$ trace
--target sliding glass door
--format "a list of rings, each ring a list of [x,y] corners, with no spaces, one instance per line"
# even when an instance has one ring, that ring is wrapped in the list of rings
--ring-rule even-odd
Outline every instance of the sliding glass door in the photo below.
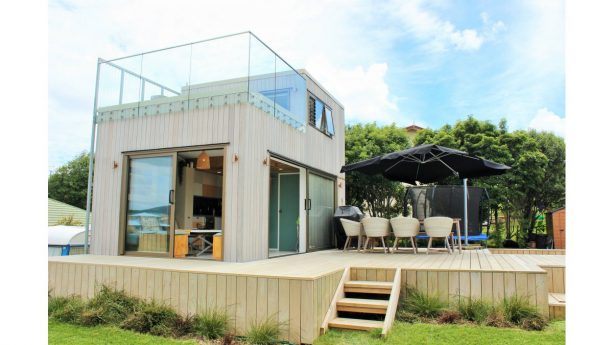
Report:
[[[125,252],[130,252],[148,255],[172,256],[174,233],[174,204],[176,153],[160,154],[132,156],[128,157],[128,175],[127,200],[125,214]]]
[[[334,180],[309,172],[308,175],[308,197],[307,201],[308,219],[308,250],[314,250],[331,248],[333,244],[333,218],[335,203],[335,184]]]

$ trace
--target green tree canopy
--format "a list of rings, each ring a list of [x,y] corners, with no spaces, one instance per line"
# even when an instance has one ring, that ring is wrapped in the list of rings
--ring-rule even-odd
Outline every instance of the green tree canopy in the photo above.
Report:
[[[89,155],[84,152],[79,155],[59,168],[48,177],[48,197],[83,209],[87,208],[86,207]]]
[[[415,139],[416,145],[428,143],[441,145],[466,151],[471,154],[511,166],[511,171],[503,175],[469,180],[469,184],[485,187],[490,195],[492,209],[497,213],[499,209],[506,213],[507,229],[507,238],[511,237],[510,222],[511,215],[520,221],[520,235],[525,236],[533,231],[537,214],[565,205],[565,140],[551,133],[523,130],[508,132],[506,120],[502,120],[497,126],[487,121],[479,121],[471,116],[452,125],[446,125],[437,130],[427,129],[419,132]],[[442,183],[460,183],[459,179],[448,179]]]
[[[381,176],[370,176],[356,172],[349,172],[346,177],[346,200],[349,205],[366,206],[366,210],[373,216],[390,217],[397,215],[401,212],[402,206],[397,200],[402,200],[404,189],[400,183],[387,180]],[[346,155],[346,164],[352,163],[379,155],[412,147],[411,142],[403,128],[396,127],[394,124],[380,127],[373,123],[364,124],[348,125],[346,129],[345,151]]]

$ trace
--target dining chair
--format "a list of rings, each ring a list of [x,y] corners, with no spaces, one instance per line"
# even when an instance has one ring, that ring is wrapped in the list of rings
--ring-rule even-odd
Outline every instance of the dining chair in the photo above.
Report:
[[[375,217],[370,217],[362,219],[362,225],[363,225],[366,238],[364,245],[364,252],[367,249],[370,242],[375,239],[380,239],[382,243],[384,249],[384,253],[387,253],[388,249],[385,243],[385,237],[390,236],[390,225],[389,220],[385,218]]]
[[[392,247],[393,249],[392,253],[398,251],[398,243],[399,239],[406,238],[410,240],[413,250],[414,254],[417,254],[418,252],[415,240],[415,236],[417,236],[419,232],[420,227],[420,223],[418,219],[410,217],[403,217],[401,216],[390,219],[390,222],[395,239]]]
[[[453,221],[453,219],[448,217],[429,217],[424,220],[424,226],[426,233],[429,237],[427,251],[427,255],[431,249],[432,243],[433,238],[443,238],[446,248],[450,254],[452,253],[449,238],[451,236]]]
[[[350,243],[352,238],[357,237],[358,241],[357,246],[357,251],[359,252],[361,248],[361,240],[364,235],[364,231],[361,223],[347,219],[340,218],[340,220],[345,233],[347,237],[344,246],[343,251],[346,251]]]

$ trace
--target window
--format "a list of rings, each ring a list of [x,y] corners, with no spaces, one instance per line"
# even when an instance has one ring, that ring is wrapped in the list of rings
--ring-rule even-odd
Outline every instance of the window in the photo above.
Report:
[[[290,88],[281,89],[261,91],[260,93],[264,96],[276,103],[287,110],[290,110]]]
[[[328,136],[334,136],[334,126],[333,121],[332,112],[331,108],[326,105],[320,100],[314,96],[309,95],[308,108],[309,120],[309,124]]]

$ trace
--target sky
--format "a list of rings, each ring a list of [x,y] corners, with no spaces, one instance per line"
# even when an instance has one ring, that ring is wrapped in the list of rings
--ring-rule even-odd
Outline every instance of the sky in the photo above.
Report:
[[[48,170],[54,170],[80,153],[89,149],[97,57],[110,59],[237,32],[252,31],[295,68],[304,68],[344,105],[346,123],[376,122],[382,125],[393,123],[399,126],[418,125],[435,129],[470,116],[495,123],[506,117],[510,130],[534,128],[565,136],[565,109],[564,2],[556,0],[462,1],[431,0],[377,1],[346,0],[328,1],[90,1],[50,0],[48,11],[48,113]]]

